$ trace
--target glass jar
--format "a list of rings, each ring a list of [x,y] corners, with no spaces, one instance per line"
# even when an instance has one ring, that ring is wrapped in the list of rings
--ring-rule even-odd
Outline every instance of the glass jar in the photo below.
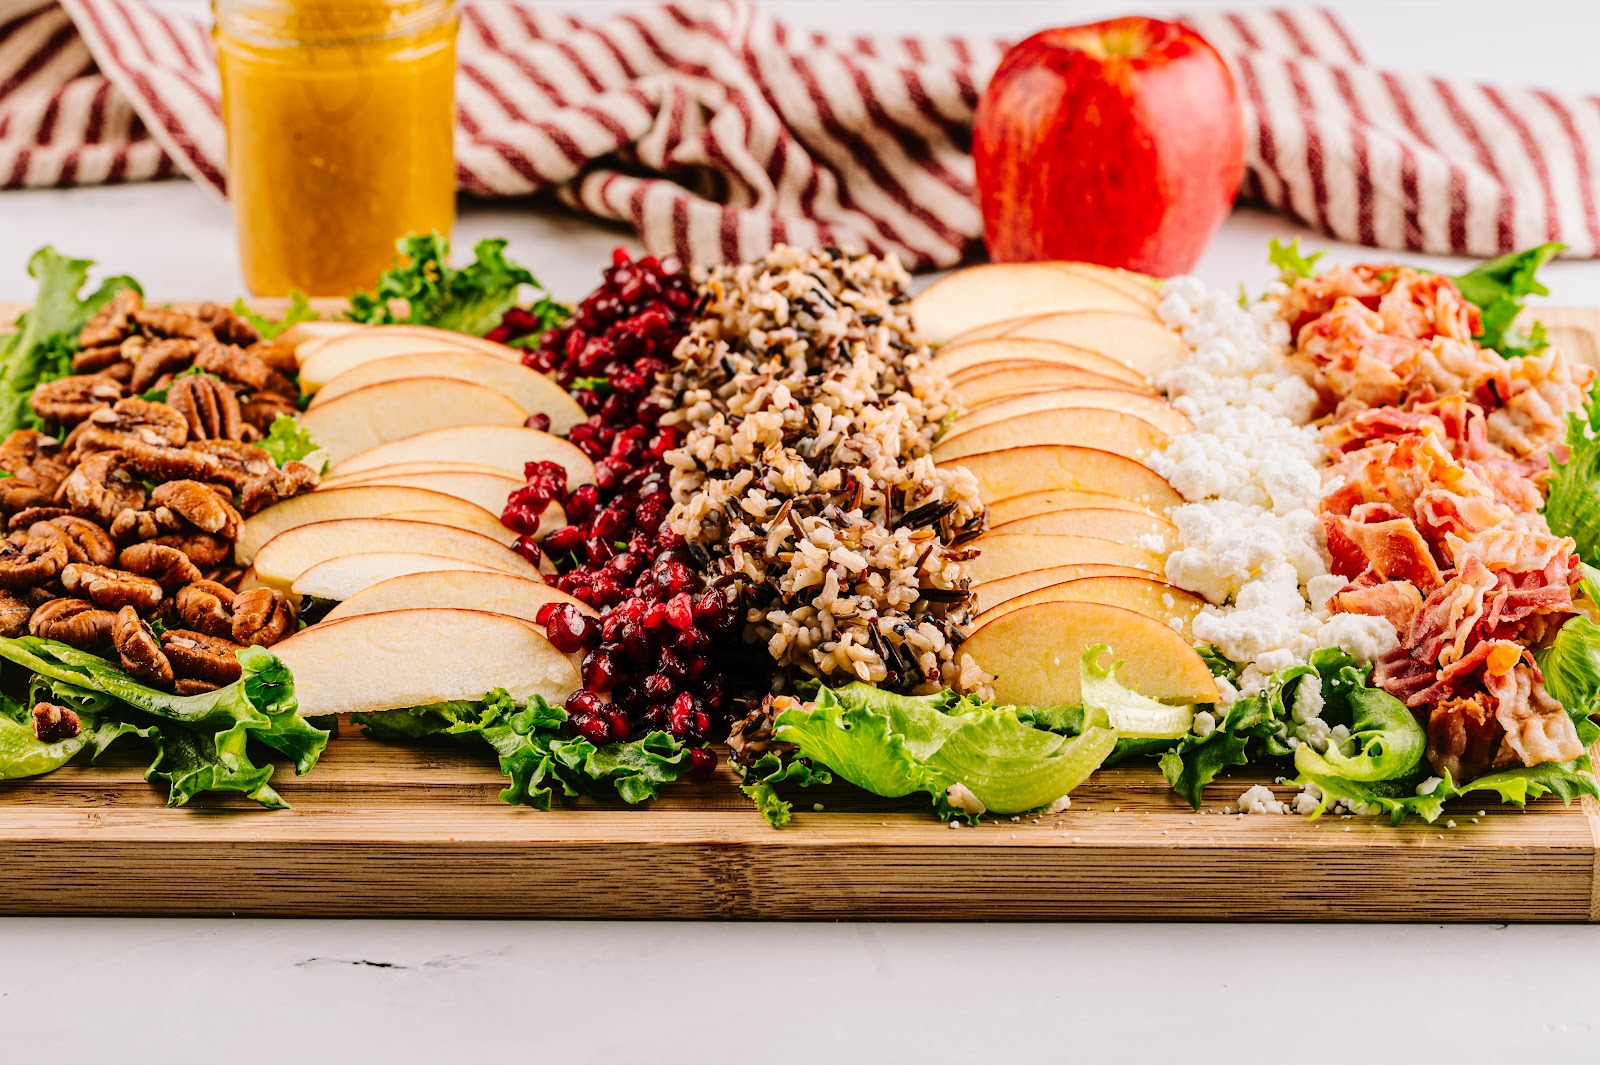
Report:
[[[371,285],[394,258],[396,241],[409,231],[449,233],[456,212],[453,143],[456,18],[453,0],[213,0],[214,28],[222,80],[222,108],[228,135],[228,179],[244,276],[252,294],[281,297],[294,288],[313,296],[340,296]]]

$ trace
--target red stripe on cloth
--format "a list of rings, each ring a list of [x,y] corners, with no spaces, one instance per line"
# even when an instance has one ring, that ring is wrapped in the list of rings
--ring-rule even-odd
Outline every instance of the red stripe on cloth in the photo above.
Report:
[[[1503,252],[1514,251],[1515,241],[1513,233],[1513,208],[1509,195],[1505,193],[1505,178],[1489,150],[1477,125],[1467,113],[1451,86],[1441,79],[1432,78],[1430,84],[1445,106],[1446,111],[1474,152],[1479,164],[1495,178],[1502,190],[1498,203],[1496,220],[1498,248]],[[1465,190],[1460,194],[1464,204]]]
[[[1421,248],[1427,244],[1421,225],[1420,169],[1415,150],[1407,146],[1402,150],[1402,188],[1405,198],[1407,232],[1416,234],[1416,247]],[[1464,187],[1465,180],[1457,167],[1450,165],[1448,173],[1450,213],[1449,224],[1449,251],[1460,254],[1465,249],[1465,215],[1464,196],[1458,194]],[[1403,124],[1415,143],[1432,149],[1431,143],[1423,132],[1407,95],[1394,75],[1384,72],[1380,77]]]
[[[1335,84],[1351,117],[1350,133],[1355,164],[1354,177],[1357,196],[1357,222],[1359,241],[1365,245],[1373,245],[1376,240],[1374,217],[1374,192],[1367,134],[1369,119],[1351,82],[1348,72],[1336,67],[1332,72]]]
[[[1359,64],[1363,62],[1363,55],[1340,21],[1332,10],[1324,8],[1317,11],[1334,38],[1339,42],[1350,62]]]
[[[1328,216],[1328,191],[1322,139],[1315,113],[1315,104],[1299,70],[1292,62],[1285,66],[1300,112],[1300,118],[1303,123],[1306,145],[1305,160],[1311,184],[1316,226],[1324,232],[1332,232]]]
[[[72,24],[68,23],[55,30],[18,68],[13,75],[0,85],[0,100],[13,93],[40,71],[49,61],[78,36],[78,32]]]
[[[1596,174],[1591,164],[1586,146],[1570,109],[1551,92],[1544,90],[1535,90],[1534,95],[1540,99],[1556,118],[1568,140],[1573,152],[1577,175],[1577,181],[1587,233],[1590,238],[1590,254],[1600,251],[1600,211],[1597,211],[1595,195]]]
[[[1526,123],[1514,110],[1507,105],[1500,93],[1490,86],[1480,86],[1483,95],[1515,131],[1521,147],[1538,177],[1538,181],[1545,217],[1545,240],[1550,241],[1556,240],[1560,232],[1559,221],[1559,209],[1556,202],[1551,176],[1542,151]],[[1511,251],[1515,246],[1514,237],[1511,243]],[[1506,205],[1510,208],[1509,197]]]

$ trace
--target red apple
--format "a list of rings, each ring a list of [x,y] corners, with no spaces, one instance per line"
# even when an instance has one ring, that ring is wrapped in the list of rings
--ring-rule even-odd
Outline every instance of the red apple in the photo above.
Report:
[[[1203,38],[1180,24],[1136,16],[1040,32],[1012,48],[1002,60],[977,107],[973,143],[979,194],[989,254],[995,261],[1078,260],[1168,277],[1191,268],[1228,212],[1242,179],[1245,147],[1244,117],[1233,77],[1223,59]]]

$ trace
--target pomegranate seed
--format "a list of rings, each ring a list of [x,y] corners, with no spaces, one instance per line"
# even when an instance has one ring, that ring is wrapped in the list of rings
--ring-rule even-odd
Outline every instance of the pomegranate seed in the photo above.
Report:
[[[516,553],[535,566],[539,566],[543,557],[541,546],[531,535],[521,535],[512,543],[512,548]]]
[[[628,741],[631,737],[632,729],[627,715],[620,711],[613,711],[606,715],[605,719],[614,738],[619,741]]]
[[[602,649],[589,652],[583,659],[581,670],[585,688],[593,692],[607,692],[615,685],[618,673],[617,665],[612,655]]]
[[[695,706],[693,696],[686,692],[682,692],[673,701],[669,715],[670,731],[677,736],[687,733],[692,722],[695,711]]]
[[[694,621],[690,597],[686,592],[679,592],[673,596],[666,606],[666,618],[669,624],[680,632],[686,634],[694,628]]]
[[[525,427],[536,429],[542,431],[550,430],[551,420],[548,414],[541,412],[537,412],[529,416],[524,423]]]
[[[665,701],[674,694],[674,686],[671,680],[661,673],[653,673],[645,677],[642,687],[644,694],[651,700],[655,702]]]
[[[598,500],[598,488],[593,485],[584,485],[579,487],[567,498],[564,508],[570,521],[584,521],[595,511]]]
[[[545,537],[545,545],[550,551],[558,553],[570,551],[582,544],[585,538],[585,528],[580,525],[569,525],[559,529],[554,530]]]
[[[563,603],[557,605],[544,625],[550,642],[556,649],[566,654],[574,653],[584,648],[586,635],[593,620],[584,616],[573,604]]]
[[[599,747],[612,741],[612,730],[606,718],[598,713],[590,714],[586,713],[573,716],[572,721],[574,729],[585,739]]]
[[[535,611],[535,622],[541,626],[548,627],[552,616],[554,612],[560,604],[552,601],[543,604]]]
[[[708,779],[715,770],[717,763],[717,756],[709,747],[697,747],[690,750],[691,766],[691,775],[694,779],[701,780]]]
[[[597,695],[590,691],[580,690],[568,698],[564,707],[571,716],[585,715],[594,715],[600,713],[604,705]]]

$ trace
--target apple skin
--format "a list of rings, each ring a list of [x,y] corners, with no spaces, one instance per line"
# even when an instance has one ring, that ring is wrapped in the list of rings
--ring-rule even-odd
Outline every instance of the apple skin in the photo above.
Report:
[[[988,252],[993,261],[1079,260],[1166,277],[1191,270],[1231,207],[1244,173],[1245,132],[1242,108],[1232,74],[1216,50],[1186,26],[1142,17],[1125,17],[1079,27],[1044,30],[1013,47],[1002,60],[977,107],[973,139],[977,184]]]

